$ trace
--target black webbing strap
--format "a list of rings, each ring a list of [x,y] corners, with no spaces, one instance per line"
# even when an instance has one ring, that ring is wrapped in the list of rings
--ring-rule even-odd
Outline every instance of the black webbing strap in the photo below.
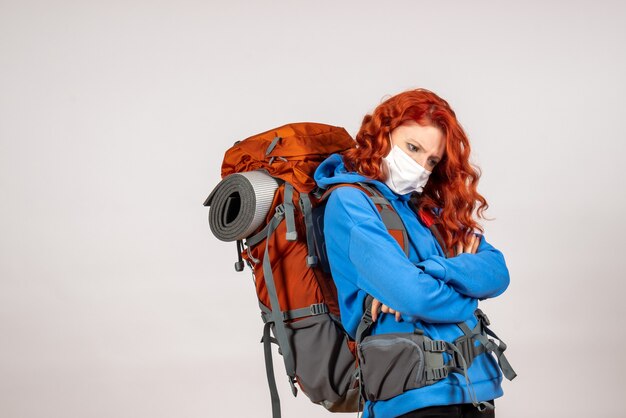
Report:
[[[373,323],[371,309],[374,298],[368,294],[364,300],[363,304],[364,306],[364,312],[362,316],[356,332],[355,339],[357,346],[360,345],[363,339],[368,334]],[[362,370],[361,370],[360,363],[357,367],[357,372],[359,384],[359,405],[361,405],[361,400],[366,398],[364,391]],[[360,406],[357,412],[357,417],[360,413]]]
[[[487,327],[490,323],[486,315],[480,309],[476,309],[475,314],[478,319],[477,324],[472,331],[465,323],[457,323],[466,336],[461,337],[455,341],[455,345],[462,351],[469,350],[470,357],[465,357],[469,359],[468,365],[472,363],[473,358],[485,352],[492,352],[496,354],[498,363],[505,377],[509,380],[513,380],[517,375],[508,361],[504,353],[507,347],[505,343],[492,331]],[[482,344],[477,347],[473,345],[476,339]],[[495,337],[499,342],[498,344],[487,336]]]
[[[456,324],[463,331],[465,335],[458,338],[453,342],[461,352],[466,360],[468,368],[472,365],[474,358],[486,351],[484,345],[475,346],[476,335],[480,333],[480,321],[472,331],[464,322]]]
[[[282,312],[283,318],[284,321],[297,319],[310,316],[314,316],[329,313],[329,307],[324,303],[317,303],[304,308],[295,309]],[[272,322],[272,315],[270,310],[266,312],[261,312],[261,316],[264,323]]]
[[[363,338],[368,334],[371,327],[373,323],[371,309],[374,297],[368,294],[364,300],[364,312],[362,316],[356,332],[355,341],[359,344],[361,343]]]
[[[478,338],[485,347],[486,351],[493,351],[496,355],[500,367],[505,377],[509,380],[512,380],[518,375],[513,369],[508,360],[504,354],[507,346],[500,338],[483,323],[482,326],[486,334],[498,340],[500,344],[496,344],[494,340],[488,338],[482,333]]]
[[[272,418],[281,418],[280,401],[274,373],[272,356],[271,345],[272,342],[276,342],[277,341],[270,336],[270,329],[271,323],[269,322],[264,324],[263,336],[261,340],[264,346],[264,354],[267,378],[270,391],[272,407]]]

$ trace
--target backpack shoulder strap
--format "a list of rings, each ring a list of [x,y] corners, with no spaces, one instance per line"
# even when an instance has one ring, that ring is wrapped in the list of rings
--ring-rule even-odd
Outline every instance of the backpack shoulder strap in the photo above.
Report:
[[[333,190],[339,187],[353,187],[364,191],[376,206],[387,229],[390,234],[397,241],[407,257],[409,256],[409,241],[405,226],[401,219],[389,201],[375,187],[364,182],[357,182],[355,183],[338,183],[331,186],[324,192],[320,198],[320,202],[325,201]]]

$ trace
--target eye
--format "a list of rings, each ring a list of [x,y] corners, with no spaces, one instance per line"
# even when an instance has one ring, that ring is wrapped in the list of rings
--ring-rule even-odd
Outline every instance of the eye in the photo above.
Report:
[[[418,148],[414,145],[411,143],[407,143],[409,151],[413,152],[417,151]]]

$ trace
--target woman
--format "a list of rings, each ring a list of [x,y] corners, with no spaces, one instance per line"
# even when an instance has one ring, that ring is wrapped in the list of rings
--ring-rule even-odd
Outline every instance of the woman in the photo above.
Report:
[[[479,300],[499,296],[509,285],[509,273],[502,253],[473,231],[483,229],[471,216],[478,201],[478,217],[489,205],[476,189],[479,175],[469,163],[470,144],[453,111],[445,100],[425,88],[403,92],[381,103],[371,115],[366,115],[356,138],[357,146],[342,154],[332,154],[315,171],[317,185],[324,188],[336,183],[368,182],[387,198],[404,223],[411,244],[408,258],[398,243],[388,232],[374,203],[362,190],[351,187],[338,187],[327,200],[324,228],[329,262],[338,293],[342,324],[354,339],[362,314],[366,295],[374,297],[371,334],[410,333],[420,329],[429,338],[452,342],[463,334],[457,323],[464,322],[471,330],[477,323],[475,312]],[[494,417],[493,400],[503,395],[501,386],[502,374],[493,355],[483,353],[474,358],[467,372],[468,381],[462,374],[452,373],[433,384],[406,391],[386,400],[366,401],[363,417]],[[429,229],[417,215],[410,203],[412,196],[418,208],[436,215],[444,229],[445,248],[456,249],[447,256]]]

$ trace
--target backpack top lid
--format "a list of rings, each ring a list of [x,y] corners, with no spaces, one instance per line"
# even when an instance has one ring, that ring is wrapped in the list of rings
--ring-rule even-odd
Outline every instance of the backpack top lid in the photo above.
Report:
[[[313,178],[313,174],[318,165],[329,155],[333,153],[339,153],[355,146],[355,142],[344,128],[325,124],[310,122],[299,122],[288,124],[257,134],[235,143],[225,154],[221,169],[222,179],[233,173],[257,170],[265,170],[270,175],[291,183],[297,191],[307,193],[315,189],[316,184]]]

